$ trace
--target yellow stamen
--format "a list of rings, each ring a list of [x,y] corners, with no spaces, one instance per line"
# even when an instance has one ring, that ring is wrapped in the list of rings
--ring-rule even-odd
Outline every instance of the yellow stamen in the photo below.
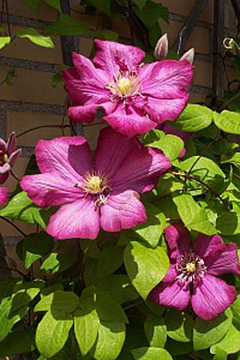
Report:
[[[123,77],[124,78],[120,78],[117,85],[118,89],[122,96],[125,96],[130,95],[131,91],[131,82],[129,78]]]
[[[3,157],[3,162],[6,163],[7,163],[9,159],[7,154],[4,154]]]
[[[103,179],[101,177],[97,176],[91,176],[88,180],[87,185],[88,186],[86,186],[89,191],[93,193],[100,193],[102,191],[103,187]]]
[[[186,264],[186,269],[187,271],[192,273],[195,272],[196,268],[196,266],[195,262],[191,262]]]

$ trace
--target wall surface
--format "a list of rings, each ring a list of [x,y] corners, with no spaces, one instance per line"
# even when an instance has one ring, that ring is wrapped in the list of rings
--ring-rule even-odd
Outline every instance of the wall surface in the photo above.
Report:
[[[55,88],[51,86],[53,74],[58,71],[58,65],[62,63],[60,41],[59,37],[54,37],[55,50],[39,48],[26,39],[15,39],[11,44],[0,51],[0,82],[5,76],[7,71],[13,68],[17,70],[18,77],[14,79],[12,87],[3,83],[0,87],[0,137],[6,138],[13,130],[19,134],[32,127],[50,124],[59,125],[64,114],[66,95],[61,84]],[[211,92],[212,80],[212,49],[213,19],[213,0],[209,0],[198,22],[186,44],[185,51],[194,46],[196,51],[194,80],[191,92],[191,102],[203,101],[206,95]],[[46,5],[42,5],[38,17],[18,0],[8,0],[10,14],[9,19],[12,32],[24,27],[34,27],[39,30],[50,21],[56,19],[57,15],[56,11]],[[190,13],[195,0],[155,0],[169,8],[170,14],[170,20],[169,25],[161,21],[162,32],[167,32],[172,45],[186,18]],[[60,129],[48,129],[44,128],[19,137],[18,144],[23,150],[21,157],[13,169],[19,178],[24,174],[29,158],[39,138],[50,139],[61,135]],[[0,231],[4,238],[10,257],[15,258],[14,245],[20,240],[19,234],[14,228],[0,219]],[[129,42],[130,33],[127,24],[120,19],[110,24],[112,30],[119,32],[123,41]],[[225,19],[226,35],[231,35],[234,29],[235,21],[232,9],[226,0],[225,11]],[[84,55],[89,56],[92,44],[92,39],[84,37],[79,37],[79,51]],[[99,127],[84,127],[84,134],[90,142],[92,148],[94,148]],[[74,11],[71,13],[75,18],[86,21],[95,29],[98,25],[97,17],[80,14]],[[16,222],[26,234],[36,230],[36,226]],[[11,192],[16,188],[16,180],[10,177],[6,184]],[[73,0],[71,5],[73,10],[78,11],[79,1]],[[229,79],[235,76],[233,68],[227,68]],[[2,26],[7,26],[3,22]]]

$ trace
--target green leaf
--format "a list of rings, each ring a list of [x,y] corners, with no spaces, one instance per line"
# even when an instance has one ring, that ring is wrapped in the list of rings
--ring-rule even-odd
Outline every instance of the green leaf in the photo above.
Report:
[[[41,35],[36,29],[32,28],[25,28],[20,30],[15,34],[20,38],[27,38],[36,45],[48,48],[54,48],[54,45],[50,37]]]
[[[39,351],[44,357],[49,358],[56,354],[62,349],[66,342],[68,337],[69,332],[73,324],[73,320],[71,315],[62,316],[59,320],[55,318],[49,310],[44,316],[40,323],[38,325],[36,332],[36,344]]]
[[[169,173],[168,173],[161,177],[160,179],[157,186],[157,190],[159,197],[162,197],[170,194],[174,192],[175,191],[182,190],[184,186],[184,181]]]
[[[55,21],[50,25],[45,28],[46,32],[50,35],[62,36],[69,35],[80,35],[87,34],[88,32],[88,27],[86,23],[75,19],[69,16],[64,14],[65,15],[60,15],[56,21]]]
[[[229,154],[223,155],[221,158],[221,163],[225,164],[226,163],[231,163],[235,165],[236,167],[240,168],[240,153],[235,151]]]
[[[141,12],[142,10],[146,4],[148,0],[133,0],[133,1],[139,8]]]
[[[91,352],[95,360],[113,360],[117,359],[117,358],[120,353],[124,343],[125,337],[125,326],[123,323],[105,322],[101,322],[98,331],[98,335],[97,342],[95,348]]]
[[[162,280],[166,273],[168,269],[169,265],[169,260],[167,255],[164,250],[160,246],[154,249],[145,247],[145,246],[135,241],[130,242],[125,249],[124,257],[124,261],[127,272],[130,279],[133,285],[144,299],[146,299],[151,290]]]
[[[61,6],[60,0],[44,0],[44,2],[48,4],[50,6],[58,10],[59,13],[61,14],[62,11]]]
[[[56,88],[61,81],[62,81],[62,77],[60,72],[57,72],[57,73],[53,75],[51,85],[53,88]]]
[[[236,112],[233,112],[226,110],[222,111],[221,114],[215,113],[214,114],[214,121],[217,127],[222,130],[228,133],[239,135],[240,135],[240,114]]]
[[[207,235],[212,235],[216,233],[216,229],[208,219],[207,215],[204,209],[199,206],[194,200],[191,195],[185,194],[180,194],[182,195],[174,196],[173,200],[177,207],[180,216],[185,225],[190,231],[193,230],[200,232]]]
[[[35,329],[31,327],[29,327],[23,330],[21,330],[17,329],[10,333],[0,344],[0,356],[3,357],[7,356],[25,354],[23,353],[31,352],[35,350]]]
[[[37,14],[38,14],[39,10],[40,0],[19,0],[27,6],[34,12]]]
[[[104,40],[113,41],[117,42],[119,39],[119,34],[114,31],[110,30],[97,30],[95,31],[91,31],[92,36],[95,38]]]
[[[41,232],[39,233],[31,234],[26,237],[22,240],[22,255],[24,260],[25,268],[28,269],[30,268],[32,264],[44,256],[48,254],[52,250],[54,245],[54,241],[52,237],[46,233],[45,232]]]
[[[131,352],[135,360],[172,360],[172,358],[171,356],[165,349],[152,347],[146,348],[148,347],[143,347],[141,348],[132,350]]]
[[[234,326],[240,331],[240,293],[237,297],[237,298],[233,304],[232,303],[231,308],[233,315],[233,321],[232,321]]]
[[[225,337],[218,343],[212,346],[210,349],[211,354],[215,354],[217,349],[218,348],[224,351],[228,354],[233,354],[238,352],[239,350],[240,352],[240,340],[239,342],[240,336],[240,332],[232,325],[231,325]]]
[[[46,224],[44,219],[42,215],[44,214],[44,210],[43,210],[35,205],[33,203],[29,197],[28,199],[27,193],[23,192],[20,192],[11,199],[8,204],[4,208],[0,210],[0,216],[4,216],[9,218],[13,220],[19,220],[24,222],[33,223],[31,224],[37,223],[44,229],[46,228]]]
[[[24,307],[28,304],[39,294],[41,290],[45,285],[44,281],[38,280],[33,280],[35,281],[25,283],[17,284],[14,289],[14,293],[12,297],[12,304],[11,313],[13,313],[17,310]]]
[[[218,216],[216,223],[216,227],[221,234],[224,235],[232,235],[239,234],[240,232],[240,215],[237,213],[233,211],[226,211]]]
[[[109,247],[104,250],[100,253],[98,265],[97,270],[97,274],[99,278],[101,278],[108,275],[112,273],[116,270],[122,265],[123,261],[123,255],[124,247]]]
[[[110,12],[111,0],[103,0],[105,1],[99,0],[88,0],[86,1],[97,9],[97,10],[106,14],[109,14]]]
[[[11,42],[11,37],[0,37],[0,49],[1,49],[3,48]]]
[[[167,335],[172,339],[178,342],[191,342],[192,340],[193,328],[193,319],[187,314],[179,312],[173,309],[172,309],[167,312],[167,314],[165,318],[165,322],[167,326]]]
[[[61,317],[62,313],[64,316],[73,312],[77,309],[79,303],[79,299],[77,295],[73,292],[68,291],[56,290],[48,295],[43,297],[38,303],[35,307],[34,312],[41,311],[47,311],[51,310],[52,314],[56,317]]]
[[[228,354],[223,350],[217,347],[216,346],[215,355],[213,359],[214,360],[227,360]]]
[[[81,310],[77,310],[74,315],[74,330],[77,341],[82,354],[84,356],[87,354],[94,344],[97,338],[99,326],[100,326],[100,322],[96,310],[93,310],[90,312],[85,311]]]
[[[150,29],[156,24],[159,19],[160,18],[164,19],[167,23],[168,21],[168,9],[162,5],[148,0],[142,10],[141,12],[139,8],[135,7],[134,11],[139,18],[144,24],[148,29]]]
[[[160,237],[162,234],[166,224],[165,217],[158,208],[153,205],[149,203],[146,206],[147,220],[142,224],[134,228],[133,231],[144,240],[152,247],[156,247],[158,245]]]
[[[150,346],[153,347],[159,347],[164,348],[167,338],[167,329],[164,321],[162,317],[158,317],[153,315],[149,315],[146,319],[144,325],[144,330]]]
[[[15,323],[16,323],[21,320],[21,319],[26,313],[26,308],[20,311],[14,315],[10,315],[12,307],[12,299],[6,298],[1,302],[0,309],[0,325],[1,323],[0,330],[0,343],[8,335]]]
[[[193,340],[194,350],[197,351],[201,350],[206,349],[219,342],[226,334],[231,324],[232,320],[232,313],[230,309],[227,309],[226,311],[210,321],[205,321],[198,317],[196,319],[194,323],[193,334]]]
[[[16,69],[10,69],[7,73],[6,78],[5,76],[4,82],[8,85],[12,85],[14,78],[18,76],[17,73]]]
[[[40,269],[50,273],[53,274],[57,272],[61,272],[73,267],[76,262],[77,258],[77,254],[72,252],[68,252],[70,253],[51,253],[49,257],[44,261]]]
[[[174,125],[175,126],[181,130],[189,132],[196,132],[208,127],[212,122],[213,118],[213,111],[204,106],[192,104],[189,104],[175,122]]]

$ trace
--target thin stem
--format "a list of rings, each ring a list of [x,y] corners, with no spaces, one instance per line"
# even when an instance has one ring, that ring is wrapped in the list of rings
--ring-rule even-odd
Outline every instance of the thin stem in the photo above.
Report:
[[[144,300],[140,301],[136,303],[131,304],[123,308],[123,310],[127,310],[142,304],[144,301],[142,301]]]
[[[182,173],[174,172],[170,172],[174,175],[177,176],[182,177],[188,180],[193,180],[199,183],[207,188],[221,201],[225,208],[229,211],[231,210],[228,205],[222,197],[214,190],[207,184],[201,180],[191,175]]]
[[[13,177],[15,179],[19,182],[22,180],[18,178],[12,170],[10,170],[10,173]]]
[[[228,104],[240,96],[240,92],[239,92],[236,94],[224,103],[219,109],[219,111],[220,111],[226,108]]]
[[[16,229],[22,236],[26,237],[26,234],[16,225],[8,219],[2,216],[0,216],[0,220],[1,219],[8,223]]]
[[[27,130],[17,135],[16,134],[16,138],[18,138],[28,133],[39,129],[46,128],[58,128],[60,129],[70,127],[70,125],[63,125],[65,126],[59,125],[42,125],[40,126],[34,127]]]

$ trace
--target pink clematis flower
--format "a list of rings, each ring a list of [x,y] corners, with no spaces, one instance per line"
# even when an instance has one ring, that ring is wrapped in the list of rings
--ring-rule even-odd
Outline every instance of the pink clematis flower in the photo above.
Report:
[[[7,191],[8,191],[6,187],[0,187],[0,205],[5,205],[7,202]]]
[[[7,143],[2,139],[0,137],[0,184],[3,184],[7,179],[9,175],[9,173],[12,167],[16,161],[21,152],[21,149],[17,150],[16,149],[16,144],[17,146],[15,133],[13,132],[9,137]]]
[[[68,92],[75,105],[68,109],[68,115],[75,122],[93,122],[97,109],[101,108],[105,110],[104,120],[108,122],[114,129],[128,137],[143,134],[167,120],[174,121],[184,109],[189,99],[189,88],[192,78],[192,65],[186,60],[181,61],[171,60],[158,61],[145,65],[141,64],[146,54],[138,48],[108,41],[95,40],[96,54],[93,62],[79,54],[73,53],[74,68],[61,72]]]
[[[110,128],[106,128],[101,131],[94,159],[94,165],[92,166],[90,149],[84,137],[69,137],[59,138],[49,141],[40,140],[36,148],[37,163],[42,174],[22,177],[21,187],[38,206],[62,206],[51,218],[46,231],[56,239],[79,238],[96,239],[101,226],[105,231],[114,232],[134,227],[146,220],[145,208],[139,199],[139,194],[152,190],[161,176],[172,166],[170,162],[161,151],[142,147],[140,143],[134,139],[130,140]]]
[[[238,261],[237,248],[236,243],[224,243],[219,235],[209,236],[199,234],[191,247],[190,232],[181,224],[175,224],[169,226],[165,231],[166,239],[169,247],[170,267],[163,281],[152,290],[149,296],[150,300],[158,304],[173,307],[180,311],[184,310],[191,300],[192,307],[195,313],[204,320],[210,320],[218,315],[226,309],[236,298],[236,291],[234,286],[230,286],[225,282],[215,276],[227,273],[233,273],[240,274]]]

